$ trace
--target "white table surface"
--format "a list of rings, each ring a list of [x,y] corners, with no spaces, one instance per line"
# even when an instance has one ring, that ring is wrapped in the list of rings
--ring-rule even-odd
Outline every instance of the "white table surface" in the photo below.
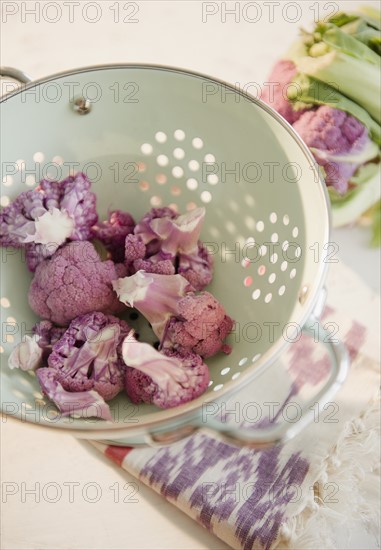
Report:
[[[138,1],[137,23],[123,23],[121,19],[129,14],[128,2],[119,2],[120,22],[113,22],[114,12],[109,9],[114,2],[91,2],[97,5],[99,21],[93,24],[86,21],[81,11],[87,2],[81,2],[75,13],[74,22],[70,23],[68,8],[63,9],[61,19],[55,23],[45,21],[43,12],[45,2],[2,2],[1,64],[22,69],[36,78],[71,68],[104,63],[129,62],[148,62],[183,67],[210,74],[234,83],[263,82],[271,65],[296,35],[299,26],[308,24],[313,16],[312,2],[298,2],[301,18],[297,23],[288,22],[297,13],[290,7],[282,14],[282,7],[289,2],[274,7],[274,21],[269,21],[269,9],[261,1],[262,15],[256,23],[247,22],[256,14],[242,11],[243,2],[236,16],[227,15],[225,24],[221,17],[222,4],[215,2],[208,3],[219,12],[202,22],[202,1]],[[87,444],[60,433],[49,432],[8,419],[1,426],[2,487],[3,491],[1,548],[5,550],[50,549],[178,549],[222,549],[226,546],[152,491],[104,458]],[[339,244],[339,258],[353,268],[372,289],[379,291],[380,279],[380,251],[367,248],[369,233],[361,228],[345,228],[333,232],[332,240]],[[354,532],[350,548],[376,548],[374,541],[365,537],[363,532]],[[137,483],[136,502],[123,502],[125,483]],[[356,6],[356,2],[320,2],[321,14],[326,15],[334,3],[343,9]],[[54,497],[53,493],[44,499],[44,491],[54,481],[63,495],[56,503],[47,502]],[[36,4],[41,17],[39,24],[24,10]],[[14,483],[15,494],[4,499],[4,483]],[[93,496],[91,483],[100,486],[99,500],[94,503],[88,502]],[[4,16],[5,4],[10,11],[18,7],[17,14]],[[77,483],[72,499],[69,492],[69,482]],[[120,499],[115,502],[115,483],[120,487]],[[44,14],[51,20],[56,16],[52,11]],[[235,3],[227,1],[226,8],[231,8]],[[96,13],[89,8],[88,19]],[[35,495],[24,492],[36,488]]]

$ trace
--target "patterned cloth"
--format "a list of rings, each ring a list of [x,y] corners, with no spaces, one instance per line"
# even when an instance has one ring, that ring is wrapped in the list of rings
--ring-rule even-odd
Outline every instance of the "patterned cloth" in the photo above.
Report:
[[[302,434],[286,444],[265,450],[240,449],[220,441],[201,431],[185,440],[161,449],[135,449],[92,443],[102,452],[119,465],[151,487],[233,548],[252,549],[295,548],[306,524],[313,515],[324,509],[337,510],[340,499],[353,497],[353,512],[360,506],[361,499],[354,487],[344,494],[345,483],[340,481],[340,462],[344,461],[342,449],[351,447],[342,443],[351,436],[351,420],[361,415],[375,395],[379,384],[377,363],[372,350],[372,339],[365,325],[350,318],[338,309],[337,303],[326,308],[322,320],[323,324],[336,323],[339,328],[338,335],[347,345],[352,362],[350,374],[346,383],[332,403],[321,410],[316,406],[314,421]],[[226,410],[234,417],[233,405],[255,403],[257,409],[264,413],[260,419],[262,425],[280,421],[293,421],[299,404],[312,395],[329,372],[329,360],[321,346],[315,344],[311,338],[305,337],[290,346],[284,356],[252,384],[226,404]],[[368,307],[375,314],[374,299],[364,290]],[[365,354],[371,349],[370,357]],[[314,538],[322,543],[324,539]]]

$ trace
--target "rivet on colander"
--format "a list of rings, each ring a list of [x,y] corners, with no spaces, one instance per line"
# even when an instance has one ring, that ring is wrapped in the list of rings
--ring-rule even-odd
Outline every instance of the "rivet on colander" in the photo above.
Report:
[[[92,106],[90,100],[87,99],[83,97],[78,97],[73,100],[73,110],[77,113],[81,115],[85,115],[89,113],[91,110]]]
[[[304,285],[301,290],[299,294],[299,301],[302,306],[305,302],[308,294],[309,287],[306,285]]]

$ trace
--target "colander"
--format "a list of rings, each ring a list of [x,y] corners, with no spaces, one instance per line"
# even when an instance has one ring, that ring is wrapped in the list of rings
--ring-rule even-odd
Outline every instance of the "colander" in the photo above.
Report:
[[[116,444],[141,445],[169,444],[203,427],[231,442],[252,446],[268,445],[287,440],[303,428],[311,418],[315,401],[325,404],[345,379],[349,359],[343,345],[329,335],[317,321],[325,300],[324,280],[329,257],[333,256],[329,246],[329,213],[326,189],[311,154],[293,129],[271,108],[239,89],[216,79],[189,71],[160,66],[129,64],[90,67],[57,74],[32,83],[22,71],[3,67],[2,74],[22,83],[21,87],[7,94],[1,101],[2,138],[1,143],[1,203],[4,207],[21,192],[33,187],[42,177],[60,179],[80,169],[92,179],[101,218],[112,208],[127,209],[137,218],[152,207],[169,205],[184,213],[202,205],[207,209],[202,238],[215,258],[215,275],[210,289],[237,323],[230,340],[233,349],[230,355],[220,354],[207,361],[212,376],[208,391],[198,399],[173,409],[161,410],[149,405],[132,406],[122,393],[110,403],[114,416],[114,422],[87,418],[63,418],[53,404],[43,397],[34,374],[8,369],[6,361],[11,350],[38,320],[28,305],[27,294],[31,279],[20,250],[2,249],[1,308],[2,325],[1,366],[2,411],[7,415],[42,426],[69,431],[80,438],[108,440]],[[222,422],[216,415],[205,420],[203,411],[210,402],[221,403],[261,374],[278,358],[284,348],[297,340],[301,330],[313,334],[315,341],[325,343],[331,356],[331,372],[323,387],[305,404],[300,422],[276,424],[262,429],[246,429]],[[139,330],[149,338],[148,329],[141,319]]]

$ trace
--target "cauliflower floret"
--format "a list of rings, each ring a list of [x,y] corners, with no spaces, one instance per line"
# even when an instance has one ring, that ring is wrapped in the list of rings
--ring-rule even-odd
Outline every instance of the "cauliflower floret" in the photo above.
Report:
[[[76,317],[92,311],[101,311],[107,313],[116,313],[121,311],[120,304],[112,288],[111,282],[126,273],[125,267],[120,264],[115,264],[110,260],[102,262],[99,257],[93,245],[87,241],[71,242],[60,248],[50,259],[46,259],[38,265],[29,290],[29,303],[34,312],[42,318],[49,320],[58,325],[66,326]]]
[[[65,331],[65,328],[57,327],[53,325],[50,321],[43,320],[34,326],[32,330],[33,336],[26,335],[20,343],[13,348],[8,360],[8,365],[11,369],[20,368],[23,370],[35,370],[47,363],[47,359],[52,350],[52,346],[61,338]]]
[[[55,402],[63,414],[85,416],[85,411],[91,406],[95,407],[96,412],[94,416],[110,419],[111,417],[108,405],[104,402],[113,398],[123,389],[125,370],[125,366],[121,353],[121,345],[124,338],[130,331],[128,325],[123,321],[115,317],[98,312],[93,312],[79,317],[72,321],[69,327],[60,339],[54,345],[48,359],[48,367],[37,369],[37,375],[44,393]]]
[[[20,194],[11,204],[3,209],[0,214],[0,246],[25,247],[28,268],[33,272],[43,259],[52,256],[57,249],[68,241],[86,240],[90,238],[92,226],[96,223],[97,219],[95,194],[90,192],[91,182],[84,174],[79,173],[59,182],[46,180],[42,180],[37,188]]]
[[[162,208],[153,208],[145,214],[136,226],[134,230],[134,235],[139,235],[142,241],[146,245],[151,243],[151,248],[152,254],[155,247],[158,251],[160,248],[160,242],[158,236],[152,227],[152,221],[163,218],[170,219],[174,219],[177,217],[177,213],[172,209],[168,207],[164,207]]]
[[[103,243],[111,255],[111,259],[115,262],[121,263],[124,262],[124,250],[126,237],[133,232],[135,225],[134,220],[130,214],[119,210],[115,210],[110,212],[107,220],[99,223],[93,227],[93,235]]]
[[[9,356],[8,361],[8,365],[10,369],[19,368],[24,371],[35,370],[42,365],[43,357],[43,349],[39,346],[37,341],[38,337],[26,335],[22,342],[15,346]]]
[[[190,282],[196,290],[202,290],[211,282],[213,274],[213,262],[210,254],[199,238],[205,215],[205,208],[199,208],[186,214],[180,215],[170,208],[151,209],[135,227],[134,234],[127,237],[125,244],[125,259],[130,274],[143,270],[150,273],[169,275],[179,273]]]
[[[50,348],[61,338],[64,333],[66,329],[62,327],[58,327],[54,325],[51,321],[46,320],[42,320],[34,326],[32,330],[34,334],[38,337],[38,342],[39,346],[43,349]]]
[[[326,176],[325,180],[327,186],[333,186],[340,194],[344,194],[348,189],[348,183],[350,179],[364,162],[364,158],[359,155],[365,152],[368,147],[373,148],[374,144],[370,139],[366,127],[354,117],[340,110],[327,106],[321,106],[305,112],[296,122],[293,126],[311,150],[318,164],[324,168]],[[358,158],[356,163],[356,155]]]
[[[182,275],[192,285],[195,290],[202,290],[211,283],[213,276],[213,259],[204,244],[199,240],[197,252],[194,254],[188,254],[180,253],[178,256],[178,264],[177,273]]]
[[[221,350],[225,353],[230,353],[231,347],[223,343],[231,331],[234,323],[232,319],[228,316],[220,303],[208,292],[205,291],[199,294],[191,292],[178,301],[178,312],[177,316],[170,319],[166,327],[165,335],[161,343],[162,348],[177,349],[179,348],[190,349],[201,356],[206,358],[214,355]]]
[[[59,341],[55,343],[49,356],[48,361],[49,368],[54,368],[57,372],[57,379],[67,391],[78,391],[94,389],[106,400],[112,399],[121,390],[121,380],[125,374],[120,352],[120,345],[124,337],[128,334],[130,330],[126,322],[110,315],[106,315],[100,312],[94,312],[78,317],[71,322],[69,327]]]
[[[167,350],[163,353],[158,352],[150,345],[136,341],[132,332],[124,340],[122,348],[123,358],[126,364],[125,387],[127,394],[134,403],[152,403],[161,408],[167,408],[174,407],[192,400],[202,394],[208,386],[209,380],[209,370],[199,355],[188,351],[173,351]]]
[[[281,60],[276,63],[268,81],[276,85],[272,93],[272,87],[266,87],[262,95],[262,99],[278,111],[293,127],[309,147],[317,162],[324,169],[326,185],[335,189],[342,196],[348,191],[351,178],[363,164],[379,155],[378,148],[369,136],[369,132],[365,125],[352,115],[331,105],[322,105],[317,93],[314,104],[297,103],[305,92],[302,87],[297,68],[292,60]],[[335,98],[330,99],[334,102]]]
[[[264,88],[261,95],[262,100],[273,108],[291,124],[297,121],[303,113],[303,110],[298,111],[293,109],[293,105],[288,99],[287,94],[287,90],[290,83],[297,74],[297,70],[294,63],[289,60],[279,60],[274,66],[267,80],[268,84]]]
[[[220,350],[226,353],[230,353],[230,347],[224,344],[225,339],[232,329],[233,325],[232,319],[228,317],[222,305],[208,292],[195,293],[189,282],[180,275],[160,275],[139,271],[135,275],[114,281],[113,286],[121,301],[140,311],[151,324],[153,330],[160,340],[161,347],[167,349],[185,349],[196,353],[204,357],[208,357],[215,354]]]
[[[76,418],[83,417],[88,418],[93,416],[106,420],[112,420],[111,413],[109,407],[102,397],[94,390],[78,392],[72,392],[66,391],[57,379],[55,371],[49,368],[41,368],[37,370],[37,377],[39,381],[42,393],[46,395],[54,402],[61,412],[62,416],[71,416]]]
[[[156,261],[154,262],[149,259],[145,259],[146,255],[146,246],[138,235],[128,235],[125,241],[125,261],[129,274],[133,274],[140,270],[143,270],[150,273],[154,273],[166,275],[170,275],[175,274],[175,268],[172,260],[168,259]]]

